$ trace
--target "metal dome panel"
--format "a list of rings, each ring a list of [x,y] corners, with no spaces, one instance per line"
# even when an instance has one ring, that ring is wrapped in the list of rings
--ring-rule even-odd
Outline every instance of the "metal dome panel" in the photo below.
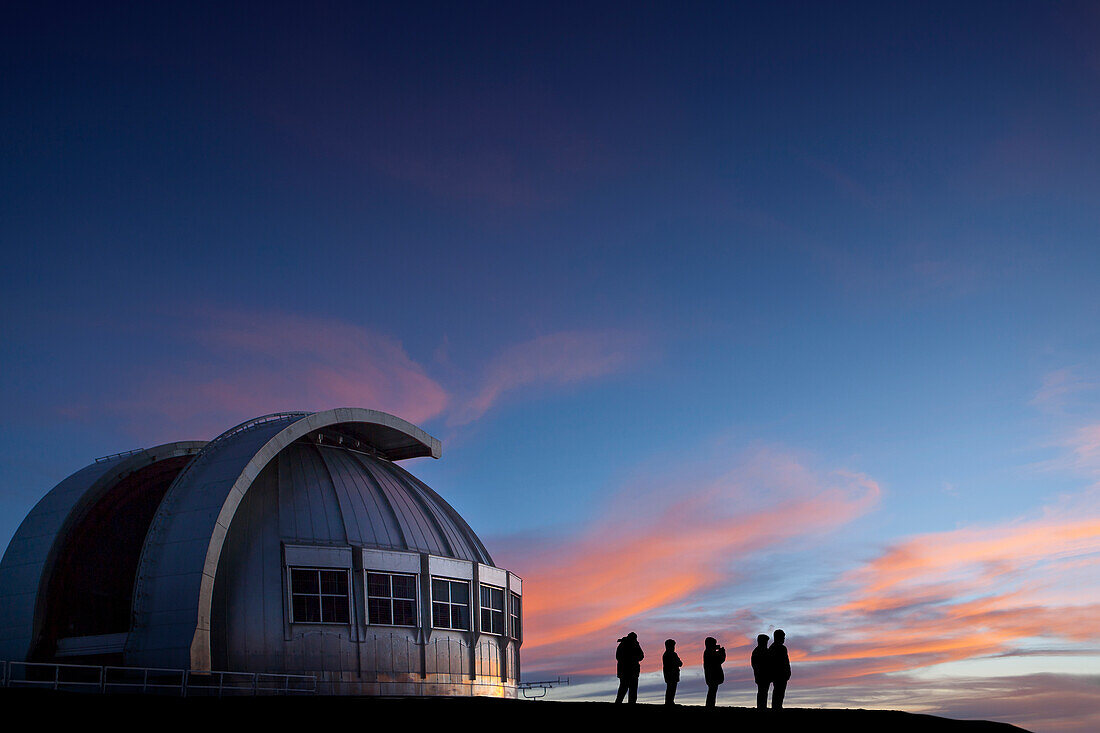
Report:
[[[440,497],[423,492],[423,486],[379,466],[397,458],[441,455],[441,443],[412,424],[386,413],[356,408],[342,408],[319,413],[279,413],[243,423],[210,442],[173,484],[165,498],[149,532],[134,588],[134,625],[127,642],[125,657],[135,663],[177,664],[195,669],[210,669],[210,619],[214,582],[224,541],[240,503],[254,481],[281,454],[306,436],[317,434],[346,448],[366,450],[361,459],[348,457],[347,451],[330,452],[320,446],[290,450],[283,465],[297,468],[306,487],[305,497],[293,497],[287,505],[294,515],[278,521],[292,523],[297,534],[308,526],[330,540],[360,545],[422,548],[429,553],[451,555],[455,548],[482,562],[491,562],[480,541],[462,535],[474,535]],[[451,518],[443,529],[439,520]]]

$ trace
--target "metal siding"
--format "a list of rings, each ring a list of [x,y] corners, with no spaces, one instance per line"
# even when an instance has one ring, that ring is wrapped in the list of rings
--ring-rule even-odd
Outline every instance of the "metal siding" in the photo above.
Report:
[[[349,542],[356,545],[385,543],[389,545],[384,535],[380,538],[370,513],[364,505],[362,493],[355,480],[354,472],[350,471],[342,451],[332,448],[317,447],[317,452],[328,475],[328,482],[339,504],[346,534]]]
[[[191,644],[198,624],[203,574],[212,537],[216,535],[218,518],[237,479],[250,461],[271,438],[300,418],[287,417],[263,423],[210,444],[172,484],[158,510],[145,544],[135,584],[134,605],[134,627],[127,644],[125,659],[128,664],[191,667]]]
[[[449,548],[424,513],[423,509],[408,495],[407,487],[397,482],[378,465],[380,461],[369,456],[358,456],[360,473],[365,474],[365,479],[378,486],[393,508],[405,536],[406,548],[434,554],[449,554]]]
[[[490,565],[494,565],[493,560],[479,538],[456,510],[437,493],[417,478],[399,466],[392,465],[393,472],[401,475],[408,484],[418,490],[428,503],[449,518],[454,529],[465,541],[470,551],[470,556],[464,558]]]
[[[364,611],[354,599],[352,625],[289,624],[284,606],[287,592],[283,563],[283,544],[377,548],[428,553],[457,561],[492,562],[477,537],[445,501],[409,474],[383,458],[298,440],[310,430],[334,424],[332,412],[303,416],[288,415],[240,426],[217,439],[173,483],[158,510],[144,547],[135,585],[134,624],[125,649],[126,663],[185,668],[212,651],[214,666],[256,671],[309,672],[365,690],[403,690],[408,693],[470,694],[470,666],[477,656],[464,635],[435,631],[426,653],[429,669],[440,676],[422,679],[415,639],[420,630],[396,628],[359,639],[355,619]],[[424,454],[439,455],[439,442],[396,418],[369,411],[347,410],[348,427],[374,430],[394,453],[405,450],[403,435],[414,434]],[[9,549],[13,558],[42,550],[23,537]],[[360,576],[350,570],[350,591],[355,599],[363,592]],[[491,651],[480,660],[483,672],[500,668]],[[39,512],[27,526],[57,522]],[[375,415],[388,432],[371,428]],[[10,609],[4,607],[0,622],[10,621]],[[471,598],[475,615],[477,592]]]
[[[420,485],[413,476],[395,464],[383,464],[382,468],[405,486],[407,491],[429,514],[438,530],[447,540],[449,547],[447,555],[468,560],[482,562],[486,561],[478,552],[475,544],[471,540],[464,528],[459,526],[439,502],[440,498],[435,494],[430,495],[420,489]]]
[[[288,446],[279,457],[287,456],[285,462],[280,462],[279,476],[281,513],[294,515],[295,534],[282,534],[285,539],[299,538],[311,542],[347,543],[348,539],[342,510],[333,488],[329,473],[315,449],[309,445],[297,443]]]

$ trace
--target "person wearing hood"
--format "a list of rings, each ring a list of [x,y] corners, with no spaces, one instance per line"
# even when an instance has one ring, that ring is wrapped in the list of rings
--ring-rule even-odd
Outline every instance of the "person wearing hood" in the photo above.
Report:
[[[703,655],[703,661],[704,675],[708,690],[706,701],[706,707],[715,707],[718,686],[724,682],[724,674],[722,666],[726,658],[726,653],[724,647],[719,646],[716,639],[708,636],[705,640],[705,647]]]
[[[683,665],[682,661],[675,650],[675,640],[669,638],[665,643],[666,649],[662,658],[664,679],[666,683],[666,689],[665,704],[671,706],[675,704],[674,701],[676,690],[680,677],[680,669]]]
[[[641,661],[644,655],[635,632],[631,632],[619,639],[616,651],[617,669],[617,676],[620,681],[615,703],[621,703],[626,696],[628,703],[632,704],[636,703]]]

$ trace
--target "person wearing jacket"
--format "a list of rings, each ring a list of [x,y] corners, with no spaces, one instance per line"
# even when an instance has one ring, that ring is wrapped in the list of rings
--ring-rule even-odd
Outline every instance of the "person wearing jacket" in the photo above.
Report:
[[[708,690],[706,701],[706,706],[711,708],[715,705],[718,686],[724,682],[724,675],[722,667],[726,657],[725,649],[717,644],[717,639],[708,636],[705,640],[705,646],[703,657],[704,676]]]
[[[617,675],[620,681],[615,703],[621,703],[626,695],[630,704],[636,703],[638,685],[640,673],[640,661],[645,657],[634,631],[619,639],[616,651],[617,669]]]
[[[771,661],[768,648],[769,638],[767,634],[761,634],[757,637],[758,645],[751,654],[751,664],[758,689],[757,698],[757,709],[767,709],[768,690],[771,680],[770,665]]]
[[[663,673],[666,686],[665,704],[671,706],[675,704],[674,701],[676,690],[680,676],[680,669],[683,665],[683,662],[675,651],[675,640],[669,638],[665,643],[665,650],[662,661],[663,665]]]
[[[785,632],[778,628],[773,635],[773,642],[768,651],[770,663],[769,668],[773,685],[772,702],[772,710],[782,709],[787,684],[791,676],[791,670],[787,648],[785,646]]]

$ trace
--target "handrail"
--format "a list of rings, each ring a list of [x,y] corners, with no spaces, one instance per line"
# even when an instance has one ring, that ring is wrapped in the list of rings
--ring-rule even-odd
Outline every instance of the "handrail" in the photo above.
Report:
[[[203,446],[195,456],[185,466],[173,481],[173,485],[178,485],[191,469],[203,461],[216,444],[236,434],[250,430],[267,423],[278,420],[285,420],[292,417],[299,418],[307,416],[312,413],[292,411],[293,412],[277,412],[248,420],[228,429]]]
[[[55,690],[62,689],[103,693],[116,692],[138,692],[146,694],[169,690],[178,691],[179,696],[186,696],[190,693],[211,694],[216,690],[219,697],[228,694],[244,694],[252,696],[260,694],[317,694],[317,676],[304,674],[264,673],[224,671],[200,671],[172,668],[107,666],[46,662],[0,661],[0,687],[49,687]],[[24,670],[21,678],[17,678],[16,668]]]
[[[115,459],[140,453],[146,450],[145,448],[137,448],[126,451],[124,451],[96,458],[94,462],[97,464]]]

